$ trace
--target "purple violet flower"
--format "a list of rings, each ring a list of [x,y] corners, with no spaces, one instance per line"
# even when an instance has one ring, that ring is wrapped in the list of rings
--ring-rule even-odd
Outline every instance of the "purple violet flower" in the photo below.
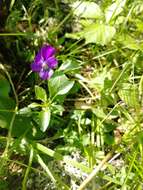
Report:
[[[55,55],[56,51],[55,48],[49,45],[45,44],[39,51],[35,57],[34,62],[31,64],[31,68],[33,72],[35,72],[39,73],[40,78],[44,80],[46,80],[50,78],[53,74],[54,73],[53,69],[55,69],[58,63],[57,58],[56,60]]]

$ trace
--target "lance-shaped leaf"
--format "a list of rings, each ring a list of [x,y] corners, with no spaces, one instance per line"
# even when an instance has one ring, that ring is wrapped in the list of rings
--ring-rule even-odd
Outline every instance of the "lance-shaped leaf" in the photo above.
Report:
[[[39,112],[38,117],[38,119],[41,131],[45,132],[48,127],[50,122],[51,114],[50,109],[44,109],[46,110],[41,110],[43,111]]]

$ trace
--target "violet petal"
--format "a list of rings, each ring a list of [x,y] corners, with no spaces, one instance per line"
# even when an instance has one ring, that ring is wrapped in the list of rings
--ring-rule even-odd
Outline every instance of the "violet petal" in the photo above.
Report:
[[[43,59],[41,54],[41,50],[39,50],[39,51],[35,57],[34,62],[38,64],[40,61],[41,63]]]
[[[56,52],[55,48],[49,45],[44,45],[41,49],[41,53],[43,58],[45,59],[43,60],[46,60],[50,57],[54,55]]]
[[[42,66],[41,63],[39,63],[33,62],[31,65],[31,70],[35,72],[40,72]]]
[[[53,74],[53,70],[52,69],[48,70],[45,70],[41,69],[41,71],[39,73],[40,78],[44,80],[45,80],[49,79],[52,75]]]
[[[47,59],[48,67],[52,69],[53,69],[57,66],[58,62],[56,58],[54,57],[50,57]]]

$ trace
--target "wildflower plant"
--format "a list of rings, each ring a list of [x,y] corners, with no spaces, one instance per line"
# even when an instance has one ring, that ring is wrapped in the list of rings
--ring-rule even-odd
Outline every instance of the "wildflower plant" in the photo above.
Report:
[[[56,51],[55,48],[50,45],[45,44],[39,51],[35,57],[34,61],[31,65],[31,68],[33,72],[35,72],[39,73],[40,78],[44,80],[46,80],[50,78],[53,74],[53,69],[55,69],[58,63],[57,58],[56,60],[55,55]]]
[[[59,111],[55,111],[59,109],[58,106],[60,105],[55,105],[56,103],[56,98],[60,96],[63,96],[68,93],[73,86],[74,85],[74,81],[70,81],[68,77],[64,74],[62,69],[60,67],[54,74],[54,69],[58,66],[58,61],[55,56],[56,52],[56,50],[53,46],[46,44],[44,44],[40,50],[38,52],[34,59],[34,61],[31,65],[31,67],[32,71],[38,73],[41,79],[44,80],[48,86],[49,94],[47,94],[46,90],[42,87],[38,85],[35,85],[35,91],[36,99],[41,101],[43,103],[39,104],[34,102],[29,105],[28,107],[30,108],[34,108],[41,107],[41,111],[37,114],[33,114],[33,118],[35,121],[39,126],[41,130],[41,131],[45,132],[50,123],[51,117],[53,111],[60,112],[61,114],[61,110]],[[64,110],[63,108],[62,111]],[[34,113],[34,109],[33,112]]]

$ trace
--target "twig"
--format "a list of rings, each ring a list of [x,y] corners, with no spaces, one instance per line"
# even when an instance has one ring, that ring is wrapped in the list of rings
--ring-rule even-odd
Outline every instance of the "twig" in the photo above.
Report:
[[[112,157],[113,151],[109,152],[101,162],[90,174],[83,182],[79,187],[78,190],[83,190],[87,185],[95,176],[101,169],[108,160]]]

